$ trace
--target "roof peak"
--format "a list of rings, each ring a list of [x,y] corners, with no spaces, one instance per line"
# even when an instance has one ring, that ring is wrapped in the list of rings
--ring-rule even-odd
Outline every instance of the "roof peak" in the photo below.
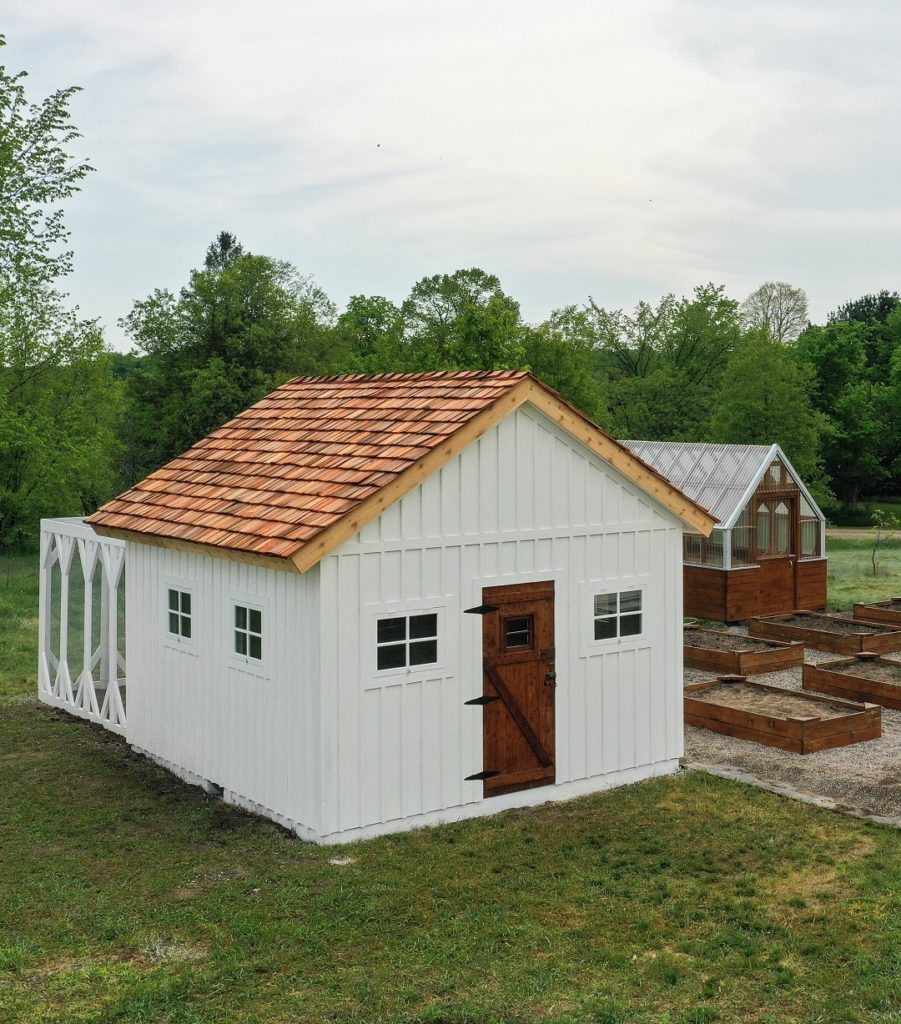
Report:
[[[399,372],[371,374],[361,373],[326,375],[306,375],[289,379],[285,384],[304,383],[340,383],[362,382],[448,380],[458,379],[465,380],[496,379],[520,379],[531,376],[531,372],[523,370],[507,369],[503,370],[446,370]]]

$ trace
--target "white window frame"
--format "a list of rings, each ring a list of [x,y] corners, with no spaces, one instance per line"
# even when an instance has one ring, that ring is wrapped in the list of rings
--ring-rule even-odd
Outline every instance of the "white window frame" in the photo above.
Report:
[[[366,642],[368,653],[367,660],[370,666],[370,671],[364,688],[377,688],[392,680],[397,683],[399,677],[416,677],[442,671],[444,667],[446,646],[446,605],[409,605],[401,604],[393,607],[383,606],[372,612]],[[394,668],[378,669],[378,651],[380,646],[391,646],[378,643],[378,623],[383,620],[395,618],[404,618],[408,621],[407,631],[409,635],[409,619],[419,615],[436,615],[436,661],[412,666],[408,664]],[[408,657],[410,640],[408,634],[404,642]]]
[[[225,619],[227,628],[226,639],[228,646],[228,659],[231,666],[244,672],[262,677],[268,678],[271,661],[270,649],[273,641],[267,603],[257,596],[234,592],[230,594],[225,609]],[[242,655],[235,649],[236,623],[236,610],[239,607],[260,612],[261,618],[261,628],[260,635],[262,659],[253,658],[248,654]],[[249,629],[242,631],[249,637]]]
[[[162,619],[162,629],[165,645],[171,649],[196,656],[198,652],[198,622],[196,592],[195,586],[192,582],[175,578],[169,578],[164,581]],[[175,591],[181,594],[186,594],[190,597],[191,611],[188,616],[191,622],[191,638],[171,633],[169,629],[169,591]],[[176,614],[182,615],[181,610]]]
[[[601,649],[626,647],[645,642],[648,637],[648,621],[649,609],[647,599],[648,587],[647,580],[629,579],[614,580],[590,581],[582,583],[581,590],[584,624],[584,652],[588,653]],[[594,627],[596,619],[608,616],[595,616],[595,596],[617,594],[617,611],[615,616],[609,616],[617,620],[617,635],[607,638],[595,639]],[[639,633],[623,636],[619,634],[619,620],[623,614],[641,614],[641,629]],[[639,592],[641,596],[641,607],[639,612],[620,612],[619,607],[619,595],[629,592]]]

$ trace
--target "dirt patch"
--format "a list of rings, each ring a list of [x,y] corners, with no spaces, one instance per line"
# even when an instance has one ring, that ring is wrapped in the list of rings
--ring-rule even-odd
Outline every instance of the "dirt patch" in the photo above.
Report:
[[[790,692],[778,693],[768,689],[762,689],[748,683],[730,682],[699,691],[690,691],[685,695],[704,702],[737,709],[771,717],[785,718],[798,717],[816,717],[822,719],[840,718],[848,714],[847,709],[840,708],[827,699],[806,700],[801,696]]]
[[[777,620],[780,625],[800,626],[804,628],[848,635],[868,635],[894,632],[891,626],[883,626],[866,624],[843,618],[830,618],[825,616],[811,615],[790,615]]]
[[[822,671],[837,673],[901,686],[901,662],[879,661],[875,659],[862,659],[850,664],[838,665],[831,667],[821,666]]]
[[[764,641],[746,636],[724,632],[695,629],[686,629],[684,633],[684,645],[691,647],[713,650],[737,652],[757,652],[773,650],[774,646]]]

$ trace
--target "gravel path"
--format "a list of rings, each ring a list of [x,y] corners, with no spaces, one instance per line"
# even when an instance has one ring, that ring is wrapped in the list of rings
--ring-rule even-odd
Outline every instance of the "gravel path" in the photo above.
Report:
[[[685,726],[685,759],[691,761],[704,762],[743,770],[771,781],[791,784],[801,790],[828,797],[871,814],[901,816],[901,712],[882,708],[882,738],[803,755],[689,726]],[[752,676],[755,681],[791,689],[801,689],[801,668],[796,668]],[[841,659],[839,655],[807,648],[804,657],[809,664]],[[697,682],[714,677],[709,670],[684,669],[685,682]],[[739,634],[746,631],[733,627],[729,632]],[[901,661],[901,653],[886,657]]]

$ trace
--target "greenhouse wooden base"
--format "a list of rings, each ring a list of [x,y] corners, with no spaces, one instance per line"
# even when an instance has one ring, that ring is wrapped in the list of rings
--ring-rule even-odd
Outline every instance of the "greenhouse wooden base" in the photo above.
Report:
[[[792,613],[756,617],[749,620],[748,629],[751,636],[767,639],[796,640],[815,648],[840,654],[851,655],[867,651],[882,653],[901,651],[901,628],[893,629],[890,625],[846,619],[839,616],[813,612],[808,610],[798,610]]]
[[[711,670],[720,673],[746,676],[785,669],[802,664],[804,659],[804,643],[766,640],[691,626],[685,628],[684,661],[685,667]],[[721,649],[724,642],[728,642],[733,649]]]
[[[853,659],[803,666],[802,687],[807,690],[834,695],[845,699],[871,702],[892,709],[901,710],[901,662],[882,658],[875,654],[863,653]]]
[[[896,597],[887,601],[868,603],[855,603],[853,607],[854,618],[873,622],[877,622],[895,626],[901,630],[901,597]]]
[[[715,679],[685,686],[684,703],[686,724],[802,754],[806,754],[881,737],[881,710],[877,705],[856,703],[751,682],[740,676],[724,676]]]

